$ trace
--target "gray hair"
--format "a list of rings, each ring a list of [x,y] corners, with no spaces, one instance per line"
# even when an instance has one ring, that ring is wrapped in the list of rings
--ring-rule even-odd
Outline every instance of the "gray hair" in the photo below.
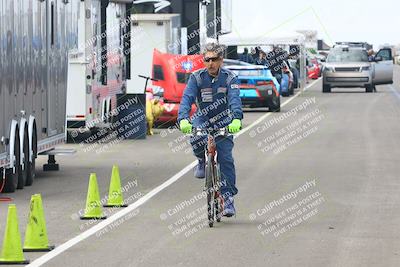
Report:
[[[223,57],[225,49],[225,46],[217,43],[207,43],[203,49],[202,54],[204,55],[208,52],[212,52],[217,54],[219,57]]]

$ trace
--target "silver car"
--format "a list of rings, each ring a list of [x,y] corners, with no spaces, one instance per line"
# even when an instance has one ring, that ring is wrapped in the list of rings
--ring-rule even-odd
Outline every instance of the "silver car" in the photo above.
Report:
[[[363,48],[359,47],[339,46],[335,46],[329,53],[323,72],[323,93],[331,92],[331,88],[336,87],[342,87],[346,88],[357,87],[364,87],[367,92],[373,92],[376,84],[387,84],[393,82],[393,64],[390,51],[390,56],[387,49],[381,49],[374,58],[368,56],[367,51]]]

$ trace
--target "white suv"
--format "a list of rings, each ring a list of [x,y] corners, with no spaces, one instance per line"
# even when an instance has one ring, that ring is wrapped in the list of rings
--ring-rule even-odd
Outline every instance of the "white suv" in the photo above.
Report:
[[[323,93],[331,92],[331,88],[336,87],[342,87],[346,88],[353,87],[364,87],[367,92],[373,92],[375,85],[393,83],[393,62],[390,48],[383,48],[377,53],[374,59],[368,58],[367,52],[364,48],[344,46],[343,45],[332,48],[328,56],[323,72]]]

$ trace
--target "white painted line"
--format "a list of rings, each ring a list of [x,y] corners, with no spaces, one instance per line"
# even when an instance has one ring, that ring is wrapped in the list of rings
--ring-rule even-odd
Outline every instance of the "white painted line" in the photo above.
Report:
[[[138,200],[127,207],[117,212],[106,219],[100,222],[87,230],[64,243],[58,246],[53,250],[49,252],[38,258],[28,265],[27,266],[33,267],[40,266],[78,243],[82,241],[126,215],[131,212],[145,203],[154,196],[175,182],[183,176],[189,171],[193,169],[197,164],[197,160],[191,163],[160,185],[155,188]],[[246,132],[262,121],[264,119],[273,113],[267,113],[258,119],[250,125],[238,133],[235,137],[237,137]],[[299,91],[296,95],[284,102],[281,106],[282,107],[286,105],[299,95],[300,95],[302,91]],[[318,79],[307,86],[304,91],[314,85],[319,79]]]
[[[128,206],[128,207],[121,210],[104,220],[95,225],[84,232],[78,235],[64,243],[58,246],[53,250],[36,259],[32,263],[26,266],[40,266],[73,246],[89,237],[112,223],[117,220],[131,212],[145,203],[151,198],[161,191],[166,188],[172,184],[196,166],[197,161],[193,161],[192,163],[188,165],[176,174],[163,183],[152,190],[144,196]]]
[[[388,85],[388,86],[392,91],[396,97],[400,100],[400,93],[395,89],[393,85],[389,84],[391,85]]]

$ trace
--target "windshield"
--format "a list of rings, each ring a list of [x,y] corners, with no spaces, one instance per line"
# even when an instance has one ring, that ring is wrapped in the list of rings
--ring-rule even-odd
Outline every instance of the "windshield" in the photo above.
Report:
[[[245,62],[237,60],[230,60],[224,59],[223,64],[225,66],[240,65],[249,66],[249,65],[251,66],[252,64]]]
[[[191,73],[187,73],[177,72],[176,74],[178,83],[188,84],[187,83],[188,81]]]
[[[239,76],[263,76],[264,74],[264,70],[262,69],[250,69],[242,70],[232,69],[230,70]]]
[[[327,60],[327,62],[368,62],[368,56],[366,51],[364,50],[358,50],[350,49],[346,50],[339,49],[335,50],[332,50],[329,54]]]

